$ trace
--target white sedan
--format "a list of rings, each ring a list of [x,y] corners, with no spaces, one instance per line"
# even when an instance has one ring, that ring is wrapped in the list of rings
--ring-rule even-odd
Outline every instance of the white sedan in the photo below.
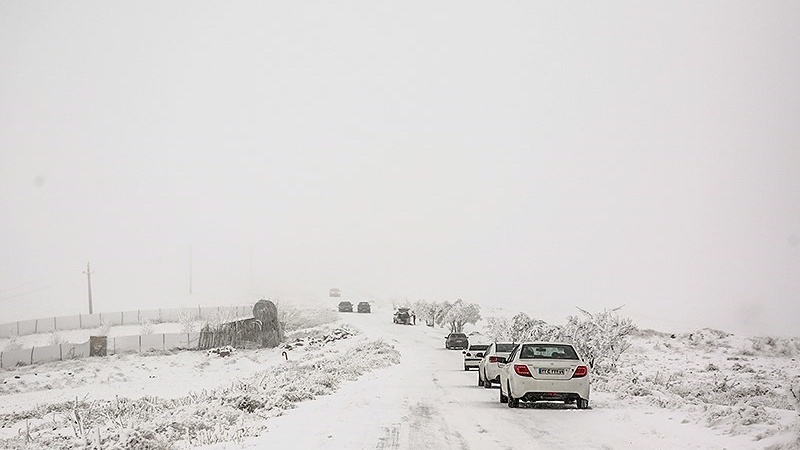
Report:
[[[516,344],[512,343],[495,342],[491,344],[484,354],[484,356],[479,363],[478,368],[478,386],[483,386],[486,388],[491,388],[493,382],[499,383],[500,371],[498,366],[498,362],[507,358],[509,354]]]
[[[589,367],[580,358],[572,345],[564,343],[538,342],[527,342],[516,345],[505,362],[500,365],[500,403],[507,403],[510,408],[518,407],[520,401],[532,402],[543,401],[561,401],[565,403],[575,403],[578,409],[586,409],[589,405]]]

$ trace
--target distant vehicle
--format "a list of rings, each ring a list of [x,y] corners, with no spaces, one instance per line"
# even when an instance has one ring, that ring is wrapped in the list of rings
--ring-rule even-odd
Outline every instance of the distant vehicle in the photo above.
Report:
[[[329,291],[329,297],[341,297],[341,292],[339,288],[331,288]]]
[[[468,340],[467,336],[463,333],[449,333],[445,338],[445,349],[457,349],[466,350],[468,347]]]
[[[483,358],[485,352],[489,346],[488,344],[470,344],[467,350],[463,351],[464,357],[464,370],[467,371],[471,368],[477,368],[480,362]]]
[[[505,362],[500,364],[500,403],[507,403],[510,408],[518,407],[520,401],[530,402],[545,401],[562,401],[566,404],[575,403],[578,409],[585,409],[589,407],[589,367],[580,358],[572,345],[563,343],[539,342],[528,342],[516,345]]]
[[[351,302],[347,301],[343,301],[338,304],[338,311],[341,312],[353,312],[353,306]]]
[[[515,343],[496,342],[490,345],[488,349],[484,352],[484,356],[479,363],[478,370],[478,386],[483,386],[490,389],[493,383],[499,383],[500,379],[500,370],[497,363],[505,362],[505,360],[516,345]]]
[[[409,308],[404,308],[402,307],[397,309],[398,310],[394,313],[393,322],[396,324],[403,324],[408,325],[412,324],[412,320]]]
[[[371,311],[371,307],[369,303],[367,302],[359,302],[357,306],[357,312],[360,313],[370,313]]]

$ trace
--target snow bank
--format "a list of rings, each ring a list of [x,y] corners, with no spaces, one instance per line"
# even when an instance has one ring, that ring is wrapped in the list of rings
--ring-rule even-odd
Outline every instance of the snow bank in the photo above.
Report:
[[[0,447],[11,449],[34,448],[136,448],[169,449],[237,440],[260,433],[265,427],[264,419],[279,415],[299,402],[334,392],[343,381],[352,380],[367,372],[399,362],[399,353],[390,345],[380,340],[370,340],[351,329],[333,328],[330,332],[320,331],[322,338],[287,351],[288,360],[281,359],[267,369],[250,372],[225,385],[175,398],[154,397],[102,399],[92,400],[88,398],[45,404],[0,415],[0,426],[18,430],[18,436],[0,439]],[[207,359],[225,359],[232,374],[238,364],[252,350],[236,350],[235,355],[224,358],[213,352],[206,354]]]

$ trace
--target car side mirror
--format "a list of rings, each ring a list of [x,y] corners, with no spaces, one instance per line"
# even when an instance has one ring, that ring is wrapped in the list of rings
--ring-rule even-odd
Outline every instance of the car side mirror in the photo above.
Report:
[[[462,350],[462,354],[466,354],[466,353],[465,349],[463,352]]]

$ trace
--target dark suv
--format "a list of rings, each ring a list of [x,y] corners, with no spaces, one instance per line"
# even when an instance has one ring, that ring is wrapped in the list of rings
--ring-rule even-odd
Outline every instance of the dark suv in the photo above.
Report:
[[[338,311],[341,312],[353,312],[353,306],[351,302],[347,301],[343,301],[338,304]]]
[[[369,303],[367,302],[359,302],[357,306],[357,312],[360,313],[369,313],[371,312],[371,308]]]
[[[467,336],[463,333],[449,333],[445,339],[445,349],[459,349],[466,350],[469,345]]]

